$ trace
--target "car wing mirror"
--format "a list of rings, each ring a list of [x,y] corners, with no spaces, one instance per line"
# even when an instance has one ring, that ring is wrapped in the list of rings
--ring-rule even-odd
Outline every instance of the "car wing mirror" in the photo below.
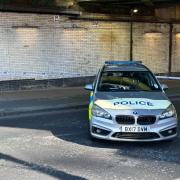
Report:
[[[86,89],[84,90],[93,91],[94,89],[93,84],[87,84],[84,88]]]
[[[168,90],[168,86],[165,84],[161,84],[161,86],[164,91]]]

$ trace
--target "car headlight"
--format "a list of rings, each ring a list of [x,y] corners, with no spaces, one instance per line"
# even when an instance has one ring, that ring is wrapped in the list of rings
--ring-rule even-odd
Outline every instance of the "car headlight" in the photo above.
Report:
[[[177,116],[175,108],[172,103],[171,105],[169,105],[167,109],[164,111],[162,113],[159,117],[160,120],[172,117],[176,117]]]
[[[112,120],[112,116],[107,112],[105,110],[94,104],[92,108],[92,115],[98,117],[102,117],[103,118]]]

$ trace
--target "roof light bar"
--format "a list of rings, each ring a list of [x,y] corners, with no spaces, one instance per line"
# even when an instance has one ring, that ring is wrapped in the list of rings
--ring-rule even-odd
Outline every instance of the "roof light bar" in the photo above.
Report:
[[[123,65],[136,64],[142,64],[142,61],[105,61],[105,65]]]

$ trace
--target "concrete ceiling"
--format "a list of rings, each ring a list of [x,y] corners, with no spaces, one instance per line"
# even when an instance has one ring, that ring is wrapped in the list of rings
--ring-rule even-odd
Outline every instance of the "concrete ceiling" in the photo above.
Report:
[[[157,8],[174,6],[180,3],[180,0],[77,0],[79,6],[89,12],[97,12],[113,14],[121,14],[128,15],[130,14],[132,9],[136,8],[139,10],[139,14],[144,15],[153,15],[155,9]]]
[[[131,16],[132,10],[132,9],[137,8],[138,10],[138,16],[154,16],[155,10],[158,8],[162,8],[166,7],[175,6],[176,4],[180,4],[180,0],[0,0],[0,10],[3,11],[20,11],[27,12],[50,13],[58,13],[76,15],[74,16],[80,15],[80,12],[91,13],[97,13],[115,15],[127,16]]]

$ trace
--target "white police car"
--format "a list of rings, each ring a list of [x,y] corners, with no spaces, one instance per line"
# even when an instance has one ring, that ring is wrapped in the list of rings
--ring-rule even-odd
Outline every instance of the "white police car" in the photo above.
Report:
[[[93,84],[86,85],[84,88],[91,91],[89,108],[89,113],[90,133],[92,137],[103,139],[121,141],[155,141],[172,139],[177,136],[177,116],[175,108],[164,92],[168,87],[165,85],[161,85],[149,69],[138,61],[108,61],[99,72]]]

